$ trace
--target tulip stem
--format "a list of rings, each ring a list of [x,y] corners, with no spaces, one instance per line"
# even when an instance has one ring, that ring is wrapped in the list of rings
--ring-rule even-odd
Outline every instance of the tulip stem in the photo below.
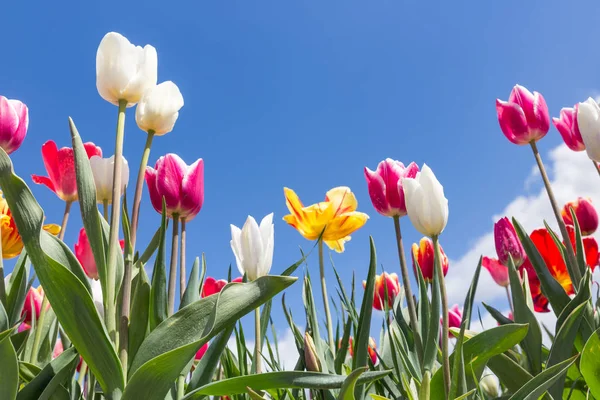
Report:
[[[447,399],[449,395],[451,387],[451,380],[449,358],[449,329],[448,306],[444,274],[441,261],[441,255],[438,236],[434,235],[432,239],[434,247],[434,260],[436,271],[434,275],[434,280],[436,275],[440,280],[439,284],[442,304],[442,317],[443,321],[442,326],[442,354],[443,372],[446,396]]]
[[[30,362],[35,365],[38,365],[37,360],[41,344],[43,326],[47,309],[48,309],[49,303],[47,296],[44,294],[40,310],[40,313],[35,325],[35,333],[33,345],[31,355]],[[32,319],[36,318],[35,307],[31,307],[32,313]]]
[[[551,185],[535,141],[533,139],[530,144],[539,169],[556,219],[559,227],[566,250],[566,262],[568,271],[575,291],[577,291],[582,277],[582,275],[578,265],[570,238],[556,201]]]
[[[152,143],[154,136],[154,131],[148,130],[146,141],[139,168],[138,173],[133,201],[131,228],[131,245],[135,253],[135,246],[136,242],[139,217],[139,213],[146,168],[150,153]]]
[[[185,375],[180,375],[177,380],[177,400],[183,399],[183,398],[185,395]]]
[[[103,215],[104,219],[108,222],[109,216],[109,208],[108,201],[109,200],[105,199],[103,201]]]
[[[262,349],[261,332],[261,320],[260,307],[255,308],[255,350],[254,357],[255,373],[260,374],[262,370],[261,347]]]
[[[177,257],[179,241],[178,239],[179,233],[179,219],[178,215],[174,214],[172,216],[173,223],[172,230],[171,257],[170,264],[170,268],[168,288],[168,304],[169,316],[174,313],[174,305],[176,285],[177,265]]]
[[[67,201],[65,205],[65,208],[61,225],[61,229],[59,235],[59,239],[62,240],[64,239],[66,229],[70,213],[70,211],[72,203],[71,201]]]
[[[0,232],[0,300],[5,309],[7,308],[6,305],[7,300],[6,297],[6,292],[5,279],[4,268],[2,250],[2,244],[1,229]]]
[[[180,254],[180,300],[182,299],[186,288],[186,222],[184,218],[181,218],[181,228],[180,241],[181,245]]]
[[[117,342],[116,329],[116,295],[117,291],[116,272],[117,260],[121,251],[118,238],[119,234],[119,225],[120,221],[122,180],[124,129],[125,123],[125,113],[127,105],[127,100],[119,100],[118,115],[116,133],[114,162],[112,196],[112,206],[110,222],[109,244],[107,262],[107,281],[105,307],[105,323],[111,340],[116,347]]]
[[[506,286],[505,288],[509,305],[510,307],[511,312],[514,314],[514,309],[512,301],[512,299],[510,291],[509,286]]]
[[[329,346],[332,354],[335,354],[335,345],[334,341],[332,321],[327,291],[326,284],[324,265],[323,248],[323,242],[322,238],[318,240],[319,263],[320,269],[320,274],[322,294],[325,312],[326,314],[326,319],[328,335]]]
[[[423,350],[418,324],[416,309],[410,284],[410,280],[404,251],[399,216],[393,216],[397,245],[403,281],[409,312],[411,330],[412,328],[415,340],[415,344],[419,360],[422,367],[424,367],[423,362]]]

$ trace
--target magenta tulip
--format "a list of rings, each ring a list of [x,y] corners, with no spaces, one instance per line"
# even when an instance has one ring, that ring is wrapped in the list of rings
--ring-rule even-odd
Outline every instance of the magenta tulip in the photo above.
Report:
[[[77,259],[78,260],[87,276],[92,279],[98,280],[99,278],[97,267],[90,243],[84,228],[81,228],[77,242],[74,246],[74,252]],[[120,240],[119,243],[122,251],[124,248],[124,240]]]
[[[501,129],[504,134],[512,143],[520,145],[526,145],[533,141],[538,141],[546,135],[549,129],[550,124],[549,111],[543,96],[537,92],[532,93],[523,86],[516,85],[511,92],[508,101],[496,100],[496,109]]]
[[[379,163],[375,172],[366,167],[364,169],[365,176],[367,181],[369,194],[374,208],[381,214],[388,217],[399,216],[403,216],[407,214],[404,192],[402,182],[402,178],[415,178],[419,170],[419,166],[412,161],[406,168],[402,162],[388,158]]]
[[[552,118],[553,123],[561,135],[566,145],[573,151],[581,151],[585,150],[585,146],[579,128],[577,119],[578,103],[572,108],[562,108],[560,112],[560,118]]]
[[[482,265],[490,274],[493,279],[498,285],[506,288],[509,284],[508,268],[504,265],[500,263],[498,259],[487,257],[482,257]]]
[[[26,135],[29,121],[28,110],[27,106],[19,100],[8,99],[4,96],[0,96],[0,146],[4,149],[7,154],[10,154],[18,149],[22,143]]]
[[[448,322],[449,328],[460,328],[462,320],[462,311],[456,303],[455,305],[448,310]],[[453,339],[454,335],[450,332],[448,332],[448,337]],[[440,317],[440,324],[441,326],[444,320]],[[440,331],[440,336],[442,333]],[[440,338],[441,340],[441,335]]]
[[[159,158],[154,168],[146,167],[145,177],[153,207],[160,213],[162,212],[162,199],[165,198],[167,216],[171,218],[175,217],[190,221],[198,214],[202,206],[204,198],[204,164],[201,158],[189,166],[177,155],[171,153]]]
[[[523,247],[511,222],[507,217],[504,217],[494,224],[494,234],[496,251],[498,256],[499,262],[504,265],[508,265],[509,260],[509,256],[511,256],[516,268],[520,267],[523,263],[526,257],[526,254]]]

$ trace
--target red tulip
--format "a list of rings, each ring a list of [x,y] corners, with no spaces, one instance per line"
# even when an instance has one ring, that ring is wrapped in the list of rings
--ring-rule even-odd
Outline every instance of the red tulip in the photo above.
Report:
[[[420,241],[418,246],[416,243],[412,245],[412,252],[411,252],[415,274],[417,274],[416,269],[416,261],[417,261],[425,281],[430,282],[433,280],[434,272],[434,248],[432,240],[424,236]],[[444,277],[447,274],[449,263],[448,259],[443,250],[442,246],[440,245],[441,260]]]
[[[376,344],[373,338],[369,337],[368,352],[372,363],[374,366],[377,362]],[[349,337],[348,348],[348,353],[352,358],[354,355],[354,348],[353,337]],[[339,347],[341,347],[341,339],[338,346]]]
[[[583,236],[588,236],[593,234],[597,230],[599,222],[598,215],[594,207],[590,198],[585,198],[579,197],[577,200],[569,202],[564,206],[561,212],[562,218],[566,225],[574,225],[570,209],[572,208],[574,211]]]
[[[201,297],[203,298],[220,292],[223,288],[229,281],[223,279],[219,280],[215,280],[215,279],[211,277],[207,277],[205,280],[201,289]],[[240,283],[243,281],[243,277],[239,277],[232,280],[234,282]]]
[[[374,208],[381,214],[388,217],[397,216],[403,216],[407,214],[404,192],[402,181],[403,178],[415,178],[419,170],[419,166],[412,161],[406,168],[402,162],[388,158],[378,164],[376,171],[372,171],[366,167],[364,169],[365,177],[367,181],[369,194]]]
[[[64,147],[59,150],[55,142],[49,139],[42,147],[42,156],[46,170],[49,176],[44,176],[32,175],[33,182],[37,184],[44,184],[60,198],[65,201],[75,201],[78,199],[73,148]],[[92,142],[83,144],[89,159],[93,156],[102,156],[102,151],[100,147],[95,146]]]
[[[384,271],[383,274],[376,276],[375,283],[375,294],[373,302],[373,307],[378,310],[385,310],[386,306],[389,308],[393,307],[394,301],[400,290],[400,286],[398,277],[396,273],[388,274]],[[366,288],[366,281],[363,281],[363,288]],[[387,299],[386,296],[386,289],[387,291]]]
[[[28,110],[27,106],[19,100],[10,100],[3,96],[0,96],[0,146],[4,149],[7,154],[10,154],[18,149],[21,145],[26,135],[29,121]]]
[[[74,249],[75,255],[85,272],[88,277],[92,279],[98,280],[99,278],[97,267],[92,250],[91,246],[84,228],[81,228],[78,239],[78,242],[74,245]],[[124,248],[124,240],[120,240],[120,244],[122,251]]]
[[[209,344],[207,343],[205,343],[197,352],[195,356],[195,360],[198,361],[202,358],[208,349]]]
[[[526,145],[533,141],[538,141],[546,135],[550,126],[550,120],[548,108],[544,98],[540,93],[536,92],[532,93],[523,86],[516,85],[511,92],[507,102],[496,99],[496,109],[501,129],[503,133],[512,143],[520,145]]]
[[[508,268],[504,265],[500,263],[498,259],[486,257],[483,257],[482,262],[482,266],[489,272],[493,279],[498,285],[506,288],[509,284]]]

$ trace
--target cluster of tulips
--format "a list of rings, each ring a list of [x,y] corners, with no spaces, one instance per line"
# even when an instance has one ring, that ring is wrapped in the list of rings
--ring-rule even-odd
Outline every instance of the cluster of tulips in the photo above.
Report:
[[[188,166],[177,154],[162,155],[153,167],[147,166],[154,137],[172,132],[185,101],[176,85],[169,81],[157,84],[157,51],[151,46],[134,46],[123,36],[112,31],[101,40],[96,57],[97,89],[102,98],[118,107],[114,155],[104,159],[102,150],[92,142],[83,143],[74,122],[69,118],[72,146],[59,149],[53,140],[41,146],[47,176],[32,175],[33,182],[47,186],[66,204],[61,225],[45,223],[45,215],[24,180],[16,175],[9,155],[20,147],[26,136],[30,113],[25,103],[0,96],[0,234],[3,260],[19,257],[9,275],[0,261],[0,398],[5,399],[63,398],[80,399],[197,399],[205,397],[268,399],[299,398],[383,399],[536,398],[545,394],[551,397],[600,398],[599,361],[593,357],[600,348],[600,319],[591,291],[591,273],[599,263],[598,243],[593,236],[598,227],[598,215],[590,200],[581,197],[559,208],[535,143],[550,131],[550,116],[543,96],[516,85],[507,102],[498,100],[496,106],[501,130],[512,143],[531,146],[562,236],[546,227],[527,234],[516,220],[503,217],[494,226],[496,257],[482,256],[463,304],[447,304],[445,277],[451,268],[439,241],[448,221],[449,208],[442,186],[429,166],[384,159],[375,170],[363,169],[374,210],[394,223],[401,279],[395,272],[378,274],[374,240],[370,244],[371,257],[359,305],[354,286],[345,289],[338,275],[337,300],[329,296],[325,278],[324,245],[341,254],[354,232],[364,226],[370,216],[358,210],[357,199],[349,187],[336,187],[326,192],[324,200],[305,207],[293,189],[283,188],[289,214],[282,219],[318,248],[322,309],[316,307],[309,271],[303,276],[304,330],[297,325],[283,299],[283,308],[299,354],[293,371],[285,370],[280,358],[275,326],[270,316],[273,297],[297,281],[292,275],[309,254],[278,275],[271,274],[274,250],[273,212],[258,221],[250,215],[241,228],[231,224],[231,249],[241,276],[225,280],[206,276],[206,263],[196,258],[190,268],[186,258],[186,227],[201,211],[204,198],[204,162],[200,158]],[[552,120],[570,150],[586,151],[600,173],[600,107],[590,98]],[[510,310],[508,316],[484,304],[499,326],[478,333],[471,328],[475,294],[482,266],[506,292]],[[131,210],[125,201],[130,169],[123,155],[126,109],[137,105],[134,119],[147,136],[136,180]],[[139,246],[137,232],[145,181],[152,207],[161,215],[161,224],[147,246]],[[535,313],[553,311],[558,318],[551,348],[545,348]],[[407,265],[400,222],[405,215],[424,238],[411,246],[412,269]],[[73,203],[79,203],[83,224],[72,250],[63,241]],[[255,311],[254,349],[248,349],[240,318]],[[373,339],[371,330],[373,309],[384,313],[379,342]],[[169,224],[172,232],[168,265],[166,232]],[[325,318],[326,335],[320,336],[320,316]],[[32,265],[40,286],[33,287]],[[154,260],[151,276],[145,268]],[[235,351],[227,344],[235,337]]]

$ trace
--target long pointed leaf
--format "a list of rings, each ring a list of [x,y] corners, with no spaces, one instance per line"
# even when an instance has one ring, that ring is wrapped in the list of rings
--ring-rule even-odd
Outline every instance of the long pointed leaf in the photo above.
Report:
[[[561,377],[565,374],[569,368],[577,359],[578,355],[573,357],[558,364],[546,369],[528,382],[515,393],[511,396],[509,400],[536,400],[543,394]]]

